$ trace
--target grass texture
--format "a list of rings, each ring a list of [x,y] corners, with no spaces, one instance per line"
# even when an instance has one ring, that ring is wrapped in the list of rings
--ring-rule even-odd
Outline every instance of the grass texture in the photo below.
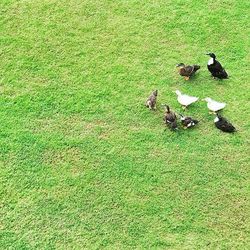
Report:
[[[250,98],[249,77],[249,0],[184,1],[92,0],[0,0],[0,7],[0,182],[0,249],[249,249],[249,133],[249,102]],[[191,106],[185,113],[200,120],[200,124],[193,130],[164,131],[162,103],[167,103],[178,113],[181,109],[173,92],[177,89],[187,94],[201,97],[199,102]],[[208,96],[228,104],[222,114],[231,121],[239,131],[234,134],[223,133],[214,127],[213,116],[209,114],[205,103],[202,99]],[[231,79],[221,81],[212,79],[206,67],[208,59],[207,52],[214,52],[229,74]],[[201,69],[194,78],[187,82],[176,73],[175,65],[180,62],[201,65]],[[155,88],[159,91],[157,112],[151,112],[144,107],[145,100]]]

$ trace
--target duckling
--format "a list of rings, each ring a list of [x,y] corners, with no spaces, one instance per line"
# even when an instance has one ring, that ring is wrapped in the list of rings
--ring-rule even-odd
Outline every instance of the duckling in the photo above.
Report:
[[[221,103],[214,100],[208,97],[204,99],[207,103],[207,106],[209,110],[215,113],[224,108],[225,108],[226,104],[227,103]]]
[[[171,111],[169,106],[167,105],[163,105],[165,108],[165,113],[164,120],[166,124],[169,128],[173,130],[177,130],[178,129],[177,124],[177,119],[176,114],[172,111]]]
[[[184,76],[185,80],[189,80],[190,77],[194,74],[195,74],[196,71],[200,69],[200,66],[198,65],[191,65],[193,66],[187,65],[187,66],[183,63],[179,63],[181,64],[177,64],[176,66],[178,69],[180,75],[183,76]]]
[[[216,55],[213,53],[209,53],[205,55],[209,55],[211,57],[209,61],[208,62],[207,66],[208,70],[209,70],[214,78],[225,79],[229,78],[227,73],[220,63],[220,62],[216,60]]]
[[[178,90],[175,91],[175,92],[177,95],[177,99],[178,101],[183,107],[185,109],[191,104],[195,102],[200,98],[197,97],[189,96],[185,94],[183,94]]]
[[[156,110],[156,104],[158,92],[158,90],[153,91],[152,93],[148,98],[145,104],[146,106],[147,107],[151,110]]]
[[[236,132],[236,130],[234,126],[228,121],[219,114],[216,114],[216,118],[214,120],[215,126],[222,131],[225,132],[231,133]]]
[[[181,114],[179,114],[181,118],[180,117],[181,122],[184,127],[184,129],[191,128],[189,127],[194,127],[195,125],[199,123],[199,121],[190,117],[186,116],[186,117]]]

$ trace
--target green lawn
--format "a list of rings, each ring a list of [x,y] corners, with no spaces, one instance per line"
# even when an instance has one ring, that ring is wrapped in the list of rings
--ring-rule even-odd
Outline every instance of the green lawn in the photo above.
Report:
[[[0,0],[0,7],[0,245],[1,249],[206,249],[249,249],[249,196],[249,141],[250,137],[249,110],[250,91],[249,84],[249,15],[250,2],[246,0],[182,1],[92,0]],[[215,128],[213,122],[214,116],[209,115],[205,102],[200,101],[185,112],[201,120],[200,124],[192,130],[180,130],[176,133],[165,129],[161,104],[166,102],[178,113],[181,109],[173,92],[177,89],[189,94],[203,98],[208,96],[228,104],[222,114],[231,121],[239,131],[234,134],[226,134]],[[211,51],[215,53],[231,77],[225,81],[213,80],[206,68],[208,57],[204,54]],[[180,62],[201,64],[201,69],[193,79],[187,82],[176,73],[175,65]],[[145,100],[154,88],[159,90],[157,112],[151,112],[144,107]]]

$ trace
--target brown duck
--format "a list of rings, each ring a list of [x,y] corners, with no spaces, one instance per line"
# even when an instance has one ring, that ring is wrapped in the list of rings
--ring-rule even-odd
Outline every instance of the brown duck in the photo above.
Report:
[[[193,66],[188,65],[186,66],[185,64],[181,63],[179,64],[176,65],[176,66],[178,69],[180,75],[183,76],[184,76],[185,80],[189,80],[189,79],[194,73],[200,69],[200,66],[198,65],[191,65]]]
[[[164,121],[169,128],[173,130],[177,130],[178,129],[177,124],[177,119],[176,114],[172,111],[171,111],[169,106],[167,105],[163,105],[165,108],[165,112]]]
[[[151,110],[156,110],[156,104],[158,92],[158,90],[153,91],[152,93],[148,98],[145,104],[145,106],[149,108]]]

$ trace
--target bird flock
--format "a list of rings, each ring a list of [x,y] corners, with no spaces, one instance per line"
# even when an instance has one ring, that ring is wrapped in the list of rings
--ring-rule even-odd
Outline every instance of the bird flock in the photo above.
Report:
[[[236,131],[235,127],[225,118],[221,116],[220,111],[226,107],[226,103],[220,102],[214,100],[208,97],[202,100],[207,102],[207,107],[211,113],[215,114],[216,116],[214,120],[215,127],[221,130],[221,131],[231,133]],[[172,130],[178,130],[178,115],[181,123],[184,129],[190,128],[196,126],[199,122],[198,120],[191,117],[178,114],[171,110],[169,105],[163,104],[165,110],[164,119],[165,124]],[[228,79],[228,74],[222,66],[219,61],[217,61],[214,53],[208,53],[210,58],[207,64],[207,67],[211,74],[214,79]],[[176,65],[178,69],[180,75],[184,77],[185,80],[189,80],[200,68],[200,65],[186,65],[181,63]],[[182,93],[178,90],[176,90],[177,100],[185,111],[188,107],[188,106],[198,101],[199,97],[191,96]],[[145,104],[148,109],[152,110],[156,110],[156,106],[158,93],[158,90],[154,90],[151,95],[147,99]]]

